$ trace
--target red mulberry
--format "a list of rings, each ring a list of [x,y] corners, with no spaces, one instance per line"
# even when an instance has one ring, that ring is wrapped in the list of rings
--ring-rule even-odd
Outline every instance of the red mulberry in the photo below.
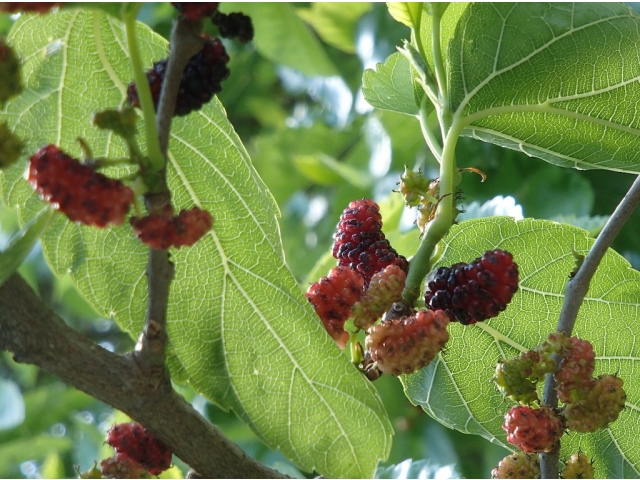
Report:
[[[468,264],[458,263],[450,267],[441,267],[436,271],[435,278],[428,283],[428,288],[425,295],[425,304],[434,310],[443,309],[452,319],[465,325],[495,317],[504,310],[518,288],[518,267],[510,253],[502,250],[487,251],[483,256]]]
[[[507,433],[507,440],[512,444],[516,446],[526,453],[532,453],[549,452],[560,438],[564,431],[562,420],[557,416],[553,410],[547,407],[543,407],[535,409],[527,406],[515,406],[505,416],[505,420],[502,427]]]
[[[344,348],[349,335],[344,328],[344,324],[351,315],[351,307],[361,298],[364,281],[359,274],[345,267],[339,266],[332,269],[327,277],[323,277],[317,282],[312,284],[308,289],[306,296],[320,318],[328,332],[340,347]]]
[[[373,276],[368,288],[364,293],[362,297],[354,306],[353,311],[354,323],[356,327],[366,330],[374,324],[382,315],[386,311],[391,307],[394,302],[399,301],[402,297],[402,292],[405,285],[406,274],[401,268],[396,265],[389,265]]]
[[[238,12],[227,14],[217,11],[212,18],[212,23],[218,27],[221,36],[224,38],[236,39],[242,43],[246,43],[252,40],[254,36],[254,30],[251,19],[250,17]]]
[[[104,227],[110,224],[118,225],[122,223],[129,210],[134,198],[134,191],[118,180],[109,178],[97,172],[92,168],[77,161],[52,144],[42,148],[31,157],[28,180],[45,201],[53,204],[71,220],[89,225]]]
[[[595,354],[592,346],[590,342],[586,340],[582,340],[577,337],[571,337],[569,340],[570,346],[554,375],[557,383],[558,399],[567,403],[586,397],[591,387],[592,380],[592,376],[595,366]]]
[[[212,228],[213,219],[208,212],[196,207],[181,211],[178,216],[172,216],[172,210],[168,209],[164,214],[154,214],[143,217],[131,217],[130,223],[138,238],[144,243],[155,249],[166,249],[172,246],[178,248],[185,246],[190,246],[194,244]]]
[[[172,454],[165,444],[156,438],[141,425],[134,423],[121,423],[113,426],[107,433],[107,443],[113,447],[117,453],[127,457],[142,465],[153,475],[157,475],[169,468],[171,464]]]
[[[442,311],[421,310],[411,316],[400,319],[384,321],[372,327],[369,331],[365,341],[366,348],[370,353],[371,357],[381,372],[395,375],[410,374],[428,365],[442,349],[449,338],[447,327],[450,318]]]

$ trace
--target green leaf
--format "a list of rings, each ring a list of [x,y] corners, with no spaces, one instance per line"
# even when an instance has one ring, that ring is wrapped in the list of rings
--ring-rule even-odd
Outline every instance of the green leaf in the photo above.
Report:
[[[454,35],[459,21],[469,4],[469,2],[452,2],[446,8],[440,19],[440,41],[443,61],[446,65],[448,53],[448,46]],[[420,41],[423,47],[423,52],[426,57],[425,59],[434,72],[432,31],[433,31],[432,17],[423,19],[420,25]]]
[[[0,252],[0,286],[16,271],[31,251],[40,237],[51,221],[54,215],[54,210],[46,208],[39,215],[26,225],[22,229],[11,241],[4,251]]]
[[[411,28],[417,29],[420,24],[420,18],[423,7],[423,2],[387,2],[389,13],[395,20]]]
[[[247,152],[226,117],[223,106],[215,99],[199,112],[173,120],[167,176],[176,209],[200,206],[214,215],[214,229],[194,246],[170,252],[177,270],[171,287],[168,329],[171,341],[169,362],[174,380],[190,382],[203,395],[227,409],[233,408],[272,449],[277,447],[306,471],[315,469],[327,476],[359,477],[372,475],[379,460],[388,456],[392,427],[374,388],[349,362],[330,339],[285,264],[277,221],[278,207],[251,164]],[[9,38],[26,60],[24,71],[28,92],[8,105],[6,119],[19,131],[30,132],[29,148],[33,150],[45,143],[55,143],[72,154],[80,154],[74,139],[80,135],[92,146],[95,156],[116,157],[126,155],[126,146],[113,135],[90,126],[93,112],[123,104],[131,75],[122,23],[97,11],[62,13],[18,20]],[[70,274],[85,297],[101,316],[111,317],[135,338],[143,326],[147,293],[145,270],[147,248],[135,239],[128,224],[105,230],[76,225],[59,216],[42,239],[44,254],[57,275]],[[23,221],[27,221],[44,207],[18,172],[8,168],[0,178],[4,200],[18,207]],[[136,26],[145,65],[166,55],[166,42],[141,24]]]
[[[322,40],[338,49],[351,54],[356,53],[355,41],[355,37],[357,22],[362,15],[371,9],[371,4],[368,2],[316,2],[311,4],[311,8],[301,8],[297,9],[297,14],[314,28]]]
[[[465,128],[464,134],[538,157],[555,165],[584,169],[598,168],[624,172],[640,172],[640,118],[635,107],[640,98],[640,64],[637,59],[637,46],[640,39],[640,17],[627,6],[613,3],[475,3],[463,12],[448,48],[450,105],[454,115],[454,130]]]
[[[408,398],[445,425],[463,432],[480,435],[511,450],[501,427],[504,415],[510,406],[491,381],[498,360],[512,357],[541,343],[556,327],[562,304],[566,283],[575,265],[574,251],[585,256],[594,242],[583,229],[548,221],[527,219],[516,221],[507,216],[465,221],[453,226],[443,243],[443,256],[434,267],[447,266],[457,262],[469,262],[489,249],[500,248],[512,252],[520,272],[520,287],[507,309],[496,318],[469,327],[454,323],[448,328],[451,335],[445,354],[441,354],[431,365],[412,375],[402,378]],[[637,440],[640,430],[639,388],[634,379],[636,375],[634,365],[640,357],[640,350],[635,339],[640,333],[636,317],[640,302],[640,272],[632,269],[627,261],[609,249],[595,275],[578,316],[574,334],[591,342],[597,355],[595,375],[617,372],[625,382],[627,406],[618,419],[605,430],[586,435],[575,434],[563,436],[561,458],[566,458],[579,448],[594,460],[597,477],[637,477],[640,472]]]
[[[260,54],[276,63],[296,69],[308,76],[318,75],[329,76],[338,74],[338,70],[329,58],[320,41],[313,34],[296,13],[294,8],[290,3],[254,2],[247,3],[239,2],[222,2],[222,10],[226,12],[240,11],[251,17],[255,31],[253,43]]]
[[[40,460],[52,453],[64,453],[70,450],[73,444],[72,438],[56,437],[41,435],[32,438],[10,442],[6,444],[0,445],[0,471],[5,475],[10,475],[12,472],[17,473],[17,466],[21,463],[28,460]]]
[[[397,51],[388,57],[383,64],[378,64],[375,70],[368,69],[364,72],[362,92],[365,99],[375,108],[393,111],[410,115],[417,115],[419,111],[420,100],[422,95],[418,95],[414,87],[412,77],[413,72],[409,61]]]

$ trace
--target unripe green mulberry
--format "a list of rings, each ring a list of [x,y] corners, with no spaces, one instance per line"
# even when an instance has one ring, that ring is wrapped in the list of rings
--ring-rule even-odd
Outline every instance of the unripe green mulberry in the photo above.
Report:
[[[430,187],[431,181],[425,177],[420,169],[416,172],[411,170],[405,165],[405,171],[401,177],[399,193],[403,195],[406,205],[410,207],[418,206]]]
[[[561,478],[568,479],[594,479],[594,470],[591,462],[585,454],[581,453],[573,453],[561,473]]]
[[[508,360],[500,361],[497,366],[495,374],[493,379],[498,387],[504,392],[506,396],[517,402],[528,404],[538,400],[538,396],[536,388],[537,378],[534,382],[530,379],[532,375],[534,365],[536,362],[536,352],[529,351],[527,356],[522,355]]]
[[[497,467],[491,471],[491,478],[496,479],[536,479],[540,478],[540,470],[539,459],[537,455],[533,455],[522,452],[516,452],[507,456],[500,461]]]
[[[0,37],[0,77],[2,80],[0,83],[0,108],[3,107],[6,101],[19,94],[23,90],[20,73],[20,62],[18,58],[11,47],[5,43]]]
[[[405,284],[406,274],[399,266],[393,264],[387,266],[381,271],[373,275],[368,288],[364,293],[360,300],[353,306],[352,312],[355,326],[361,329],[365,330],[371,327],[394,302],[399,301],[402,297],[402,292]]]
[[[609,423],[616,420],[625,406],[626,396],[623,386],[623,380],[613,375],[604,375],[592,380],[591,387],[586,397],[566,405],[564,412],[567,428],[579,432],[593,432],[599,429],[607,427]]]

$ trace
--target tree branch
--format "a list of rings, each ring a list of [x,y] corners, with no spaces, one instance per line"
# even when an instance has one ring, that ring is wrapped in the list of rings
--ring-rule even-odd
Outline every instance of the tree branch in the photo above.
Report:
[[[193,407],[174,391],[167,375],[161,377],[160,381],[148,375],[130,354],[122,355],[112,353],[90,341],[64,323],[31,289],[19,275],[15,274],[0,289],[0,348],[11,352],[17,362],[33,364],[57,376],[64,382],[122,411],[144,426],[165,443],[182,460],[206,478],[288,478],[280,473],[261,464],[248,456],[236,445],[227,439],[218,429],[199,414]]]
[[[640,201],[640,175],[634,182],[625,196],[612,214],[573,278],[568,281],[558,324],[557,331],[564,332],[567,336],[571,335],[580,307],[589,288],[590,282],[607,250]],[[558,478],[559,447],[552,452],[540,454],[541,478]],[[557,407],[557,398],[556,383],[552,373],[546,375],[543,397],[543,404],[553,407]]]

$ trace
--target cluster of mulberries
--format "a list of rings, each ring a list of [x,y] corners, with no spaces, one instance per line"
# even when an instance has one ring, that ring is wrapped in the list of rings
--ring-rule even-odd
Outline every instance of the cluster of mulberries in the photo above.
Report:
[[[130,223],[137,237],[144,243],[155,249],[166,249],[173,247],[191,246],[212,228],[213,219],[208,212],[197,207],[181,211],[177,216],[173,214],[173,209],[169,207],[161,214],[151,214],[144,217],[131,217]]]
[[[123,423],[115,425],[108,431],[106,442],[116,450],[117,456],[102,461],[103,474],[109,478],[142,478],[133,476],[109,476],[115,474],[121,474],[123,470],[137,474],[146,471],[152,475],[158,475],[169,468],[171,464],[172,453],[165,444],[155,437],[142,426],[136,423]]]
[[[199,109],[206,103],[210,101],[214,94],[219,93],[222,88],[221,82],[227,78],[230,72],[227,66],[229,59],[225,49],[220,40],[203,35],[203,49],[192,57],[185,68],[180,84],[174,112],[174,116],[182,116]],[[168,59],[164,59],[153,64],[152,69],[147,72],[147,77],[150,87],[154,105],[157,108],[166,72]],[[128,85],[127,100],[130,105],[140,107],[137,87],[134,81]]]
[[[396,302],[401,300],[406,278],[406,273],[398,265],[392,264],[373,275],[368,288],[364,293],[362,297],[353,307],[354,325],[358,328],[364,330],[368,329]]]
[[[507,433],[507,440],[526,453],[549,452],[566,429],[578,432],[587,433],[605,428],[618,417],[625,405],[626,397],[623,387],[623,380],[615,375],[602,375],[594,379],[595,357],[592,345],[588,341],[568,336],[561,332],[553,332],[543,344],[512,359],[499,362],[494,380],[498,386],[509,398],[524,404],[512,408],[505,416],[503,428]],[[547,373],[554,375],[557,385],[558,399],[565,404],[555,409],[546,407],[534,408],[530,406],[533,402],[539,402],[537,386]],[[593,468],[583,454],[576,454],[568,461],[562,478],[593,478]],[[507,475],[503,469],[493,478],[521,478]],[[512,467],[509,472],[514,472]]]
[[[81,163],[65,153],[53,144],[42,148],[30,158],[28,180],[44,200],[52,204],[72,221],[99,227],[104,227],[110,224],[118,225],[122,223],[134,199],[134,191],[118,180],[109,178],[87,165]]]
[[[441,267],[436,270],[434,278],[428,282],[425,298],[425,305],[434,310],[444,310],[451,317],[452,321],[458,321],[464,325],[471,324],[494,317],[504,310],[518,288],[518,267],[510,253],[503,250],[494,250],[487,252],[481,257],[468,264],[462,263],[455,264],[450,267]]]
[[[332,251],[334,257],[338,259],[339,265],[346,266],[358,272],[364,279],[367,288],[374,274],[382,270],[389,265],[396,265],[405,272],[409,269],[407,260],[393,249],[382,231],[382,221],[378,205],[370,199],[363,199],[351,202],[341,215],[334,238],[335,242]]]

